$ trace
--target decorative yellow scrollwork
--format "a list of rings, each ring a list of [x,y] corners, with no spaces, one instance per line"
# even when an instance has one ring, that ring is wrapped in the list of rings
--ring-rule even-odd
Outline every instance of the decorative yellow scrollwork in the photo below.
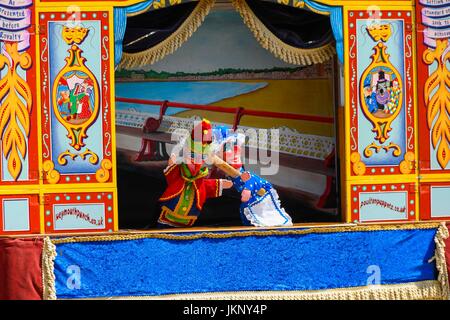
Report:
[[[414,169],[415,157],[414,153],[410,151],[406,153],[405,156],[404,160],[400,163],[399,168],[401,173],[404,174],[409,174]]]
[[[58,183],[60,179],[60,173],[56,170],[54,168],[54,163],[50,160],[46,160],[43,164],[43,170],[46,174],[45,178],[49,183],[54,184]]]
[[[70,157],[73,161],[77,156],[77,154],[74,154],[72,153],[68,150],[66,150],[58,156],[58,163],[61,165],[66,165],[67,163],[67,159],[64,157]]]
[[[370,149],[375,149],[375,152],[378,153],[382,147],[374,143],[373,143],[369,145],[364,149],[364,156],[368,158],[372,156],[373,155],[373,151]]]
[[[436,40],[436,49],[427,49],[424,53],[423,60],[427,65],[431,65],[436,61],[437,65],[436,69],[429,77],[425,83],[424,93],[425,97],[425,104],[427,108],[427,122],[431,132],[431,139],[433,148],[437,149],[437,159],[441,168],[445,169],[450,159],[450,89],[450,73],[447,67],[447,63],[450,58],[450,51],[445,51],[449,44],[448,39],[443,40]]]
[[[401,155],[401,148],[396,144],[391,142],[390,144],[386,146],[382,146],[375,144],[377,143],[372,143],[364,149],[364,156],[368,158],[372,156],[373,155],[373,151],[370,149],[375,149],[376,154],[377,153],[382,149],[383,149],[387,152],[391,149],[393,149],[393,156],[398,157]]]
[[[98,155],[94,153],[94,152],[89,149],[87,149],[82,153],[78,155],[84,160],[85,160],[87,156],[90,156],[89,161],[92,164],[97,164],[98,160]]]
[[[32,96],[31,91],[27,83],[17,72],[17,68],[21,67],[24,71],[28,69],[32,66],[32,58],[27,52],[19,53],[17,43],[12,43],[4,42],[5,50],[9,57],[0,54],[0,70],[7,66],[8,70],[0,81],[0,101],[2,102],[0,106],[0,131],[2,142],[3,155],[7,159],[8,171],[15,181],[19,178],[22,168],[22,160],[25,156],[27,151],[27,143],[26,139],[29,135],[30,129],[30,115],[32,104]]]
[[[110,175],[110,171],[112,168],[112,162],[108,159],[103,159],[100,164],[100,166],[101,168],[97,170],[96,175],[96,180],[101,183],[107,182],[109,179]]]
[[[83,153],[77,154],[79,153],[73,153],[68,150],[65,151],[61,153],[58,157],[58,163],[61,165],[66,165],[67,161],[66,157],[70,157],[73,161],[78,156],[85,160],[87,156],[90,156],[89,161],[92,164],[97,164],[98,160],[98,155],[89,149],[86,149]]]
[[[365,165],[361,160],[360,154],[357,152],[353,152],[350,157],[351,164],[352,163],[353,163],[352,167],[353,171],[356,175],[364,175],[366,170],[366,166]]]

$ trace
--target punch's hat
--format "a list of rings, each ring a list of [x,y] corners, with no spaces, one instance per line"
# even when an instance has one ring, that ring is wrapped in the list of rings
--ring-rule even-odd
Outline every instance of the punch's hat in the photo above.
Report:
[[[212,128],[211,124],[209,120],[203,119],[200,123],[196,124],[191,132],[191,137],[192,141],[196,142],[200,142],[203,144],[208,144],[212,142]]]
[[[198,155],[205,156],[209,154],[211,150],[213,130],[211,124],[208,120],[204,119],[200,122],[195,124],[190,136],[189,141],[190,141],[188,145],[190,149],[191,154],[191,158],[195,158],[197,154]]]

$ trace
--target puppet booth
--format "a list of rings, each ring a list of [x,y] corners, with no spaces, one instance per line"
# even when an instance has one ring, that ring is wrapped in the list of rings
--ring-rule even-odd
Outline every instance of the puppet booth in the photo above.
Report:
[[[311,0],[114,0],[108,1],[0,0],[0,299],[123,298],[226,299],[447,299],[449,295],[448,266],[450,256],[447,223],[450,219],[450,0],[383,1]]]

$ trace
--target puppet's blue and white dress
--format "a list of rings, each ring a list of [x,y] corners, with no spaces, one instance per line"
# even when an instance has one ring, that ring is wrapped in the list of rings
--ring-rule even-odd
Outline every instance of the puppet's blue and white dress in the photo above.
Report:
[[[248,202],[242,202],[240,208],[240,214],[244,225],[252,225],[261,227],[268,226],[291,226],[292,222],[291,218],[281,206],[277,192],[268,181],[250,173],[251,177],[247,182],[242,181],[241,177],[237,177],[232,179],[235,189],[240,193],[245,189],[251,190],[251,196]],[[244,171],[241,167],[241,172],[245,172]]]

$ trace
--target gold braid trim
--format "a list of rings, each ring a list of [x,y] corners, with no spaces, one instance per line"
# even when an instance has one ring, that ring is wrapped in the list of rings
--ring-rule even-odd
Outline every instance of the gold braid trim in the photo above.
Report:
[[[422,281],[408,283],[389,285],[378,285],[321,290],[301,291],[248,291],[226,292],[197,293],[185,294],[178,294],[155,296],[138,296],[116,297],[107,297],[107,299],[130,300],[151,300],[155,299],[188,300],[422,300],[441,299],[442,296],[441,287],[438,281]]]
[[[133,17],[139,15],[148,11],[150,11],[150,10],[153,6],[153,2],[150,2],[145,8],[139,11],[131,13],[127,13],[127,17]]]
[[[146,12],[152,10],[156,10],[164,8],[172,7],[182,3],[183,2],[184,3],[192,1],[198,1],[196,0],[183,0],[185,1],[179,0],[169,0],[167,4],[165,0],[161,0],[157,1],[150,1],[150,3],[144,8],[139,11],[131,13],[127,13],[127,17],[132,17]]]
[[[261,22],[248,5],[245,0],[232,0],[232,3],[235,8],[240,14],[246,24],[262,47],[269,51],[278,58],[288,63],[303,66],[322,63],[332,58],[335,54],[334,44],[330,43],[318,48],[308,49],[302,49],[286,44],[277,37]]]
[[[204,238],[215,239],[221,239],[254,236],[262,237],[269,236],[280,236],[328,233],[349,232],[369,232],[374,231],[397,230],[432,229],[438,228],[440,223],[420,223],[418,224],[386,225],[352,226],[342,227],[320,227],[316,228],[288,230],[281,227],[282,230],[270,230],[258,229],[238,232],[232,231],[226,233],[222,230],[216,233],[208,232],[201,232],[185,235],[180,235],[179,231],[175,230],[170,232],[161,232],[157,233],[153,232],[133,233],[118,233],[111,235],[98,235],[57,238],[52,240],[53,244],[84,242],[109,241],[124,241],[151,238],[155,239],[174,240],[192,240]]]
[[[434,240],[436,245],[435,256],[430,261],[436,259],[436,267],[438,271],[438,280],[441,286],[442,294],[443,299],[450,299],[449,281],[446,261],[445,256],[445,244],[444,240],[449,237],[449,232],[447,228],[445,223],[441,223],[439,227]]]
[[[56,300],[55,278],[54,271],[54,261],[57,254],[56,251],[56,246],[52,242],[49,237],[45,237],[44,242],[42,256],[42,270],[43,292],[43,300]]]
[[[152,64],[160,60],[166,56],[176,51],[184,42],[188,40],[203,22],[205,18],[214,4],[215,0],[199,0],[199,2],[188,18],[184,21],[178,29],[167,38],[158,44],[146,50],[136,53],[123,53],[122,59],[118,67],[126,69]]]
[[[321,11],[312,7],[312,6],[306,3],[303,4],[310,10],[315,13],[322,15],[330,16],[330,12],[325,11]]]

